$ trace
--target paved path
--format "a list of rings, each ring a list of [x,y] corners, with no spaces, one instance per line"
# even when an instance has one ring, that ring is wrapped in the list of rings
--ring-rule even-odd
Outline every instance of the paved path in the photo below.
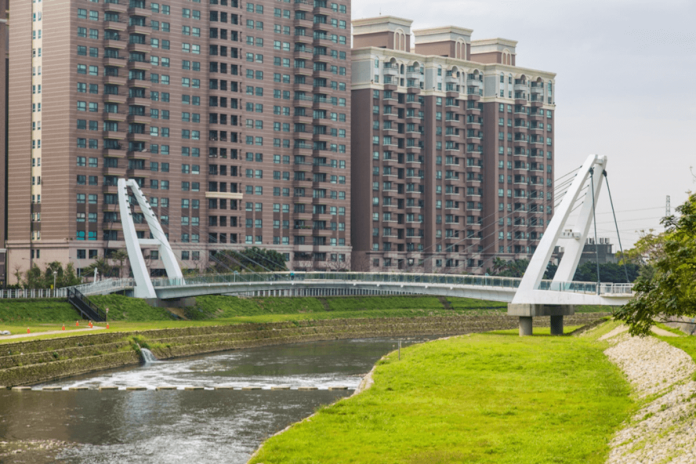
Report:
[[[42,332],[36,332],[28,334],[8,335],[0,335],[0,340],[15,339],[22,338],[35,337],[43,335],[58,334],[70,334],[78,332],[83,332],[97,330],[105,329],[105,327],[94,326],[93,328],[80,329],[68,330],[65,331],[61,330]]]
[[[660,336],[669,337],[678,337],[680,336],[676,334],[663,329],[658,327],[653,326],[651,329],[653,333]]]

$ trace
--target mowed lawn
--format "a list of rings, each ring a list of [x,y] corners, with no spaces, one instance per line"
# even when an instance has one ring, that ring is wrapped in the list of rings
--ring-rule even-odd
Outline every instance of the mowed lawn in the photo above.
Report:
[[[636,406],[629,397],[630,387],[620,372],[601,352],[608,346],[591,339],[568,336],[562,337],[537,336],[521,338],[512,332],[455,337],[402,349],[401,361],[394,352],[378,363],[373,388],[355,397],[321,408],[315,416],[268,440],[251,463],[517,463],[604,463],[612,434]]]

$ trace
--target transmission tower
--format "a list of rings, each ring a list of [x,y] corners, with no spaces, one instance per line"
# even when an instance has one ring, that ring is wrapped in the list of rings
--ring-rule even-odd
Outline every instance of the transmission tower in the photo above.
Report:
[[[666,197],[666,217],[670,216],[671,214],[670,197],[668,194]]]

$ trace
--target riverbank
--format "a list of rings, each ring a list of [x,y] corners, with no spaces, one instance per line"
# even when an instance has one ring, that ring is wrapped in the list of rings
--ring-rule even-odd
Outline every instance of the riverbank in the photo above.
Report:
[[[159,359],[163,359],[244,348],[323,340],[420,335],[454,335],[517,328],[517,319],[500,314],[487,315],[454,315],[446,317],[382,318],[309,320],[294,320],[285,322],[215,325],[121,332],[112,330],[88,335],[0,344],[0,385],[7,387],[40,383],[59,378],[139,363],[138,345],[151,350]],[[602,317],[601,312],[566,317],[566,325],[586,325]],[[548,326],[548,318],[535,318],[535,327]]]
[[[609,452],[608,443],[622,422],[635,408],[628,384],[619,370],[602,353],[609,345],[592,334],[582,337],[518,337],[515,331],[453,337],[404,349],[399,360],[397,353],[391,353],[378,363],[373,373],[374,384],[366,392],[321,409],[310,419],[301,422],[266,442],[250,463],[313,462],[430,463],[468,462],[510,463],[575,462],[604,462]]]
[[[607,464],[627,464],[637,462],[648,464],[666,463],[683,464],[696,462],[696,381],[696,364],[693,357],[696,353],[696,338],[663,331],[656,332],[662,336],[630,337],[625,328],[613,322],[613,329],[602,337],[612,345],[605,353],[614,363],[620,367],[633,386],[633,394],[640,408],[626,420],[622,429],[616,433],[611,443],[612,448]]]

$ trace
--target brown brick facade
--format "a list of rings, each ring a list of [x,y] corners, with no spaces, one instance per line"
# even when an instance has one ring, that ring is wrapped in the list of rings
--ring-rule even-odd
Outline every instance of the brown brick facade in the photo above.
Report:
[[[58,0],[54,2],[14,4],[10,74],[9,233],[7,240],[11,266],[25,271],[33,262],[41,266],[52,261],[73,262],[79,269],[124,245],[116,199],[116,179],[123,177],[136,178],[156,211],[183,268],[206,268],[211,251],[257,246],[285,253],[292,269],[350,267],[350,5],[344,2],[239,2],[235,0],[149,2],[141,0],[95,3],[84,0]],[[149,262],[154,275],[162,272],[156,254]],[[148,232],[136,212],[136,229],[147,239]]]

